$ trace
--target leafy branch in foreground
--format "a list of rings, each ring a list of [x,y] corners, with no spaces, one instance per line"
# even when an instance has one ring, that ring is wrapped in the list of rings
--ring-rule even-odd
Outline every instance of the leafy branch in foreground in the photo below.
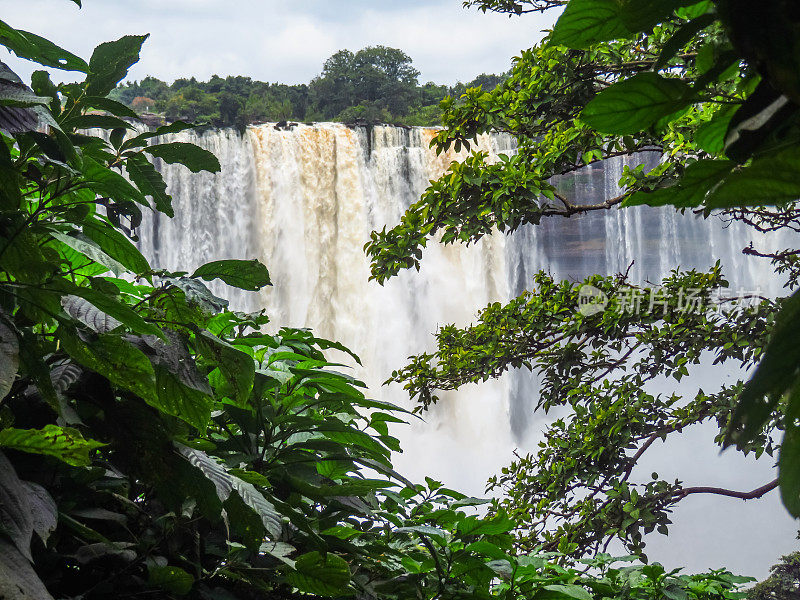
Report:
[[[593,277],[580,284],[559,283],[541,272],[534,279],[535,288],[504,305],[495,302],[481,312],[476,323],[464,329],[446,325],[437,332],[437,352],[415,356],[407,367],[394,373],[390,381],[405,383],[405,389],[425,407],[436,400],[436,390],[451,390],[499,376],[508,369],[525,367],[535,372],[538,385],[538,410],[569,406],[569,414],[554,421],[546,430],[538,453],[521,457],[489,481],[489,488],[503,490],[504,496],[493,507],[508,513],[516,523],[518,542],[525,549],[541,548],[589,556],[604,551],[615,538],[624,542],[632,553],[644,554],[643,535],[655,530],[667,535],[672,508],[689,495],[707,493],[750,499],[762,496],[776,487],[778,482],[754,482],[755,493],[704,486],[686,487],[679,481],[666,481],[654,473],[650,480],[638,480],[633,471],[642,455],[658,443],[702,422],[715,422],[720,429],[716,443],[721,443],[742,383],[724,386],[711,394],[700,389],[689,395],[662,395],[652,391],[664,377],[679,382],[704,361],[746,368],[760,359],[776,307],[772,301],[756,299],[757,307],[736,306],[741,300],[720,293],[727,284],[718,266],[708,273],[676,271],[657,288],[639,288],[623,278]],[[781,413],[777,406],[770,415],[770,427],[744,450],[748,452],[774,454]],[[582,286],[591,286],[610,298],[605,310],[589,315],[578,310]]]
[[[507,81],[491,92],[469,88],[459,101],[444,100],[443,129],[432,142],[439,152],[452,146],[470,148],[476,135],[492,130],[508,132],[517,138],[519,151],[490,165],[487,155],[475,151],[437,180],[391,229],[373,232],[365,250],[371,259],[371,277],[381,284],[404,268],[418,268],[428,239],[470,243],[496,229],[510,234],[522,225],[538,225],[543,218],[570,217],[586,212],[649,205],[743,222],[762,232],[796,231],[796,200],[800,195],[800,81],[798,13],[792,3],[781,0],[754,3],[741,0],[677,0],[668,2],[587,0],[563,2],[476,0],[465,5],[517,15],[566,5],[554,28],[541,44],[520,54]],[[798,293],[780,302],[781,314],[771,316],[771,338],[765,347],[763,337],[749,338],[747,328],[740,331],[742,344],[763,351],[754,377],[732,396],[734,411],[722,425],[723,444],[748,451],[777,430],[784,430],[779,459],[779,483],[784,504],[793,516],[800,517],[800,447],[797,420],[800,409],[800,351],[798,347]],[[644,163],[623,170],[620,195],[587,204],[556,189],[550,179],[601,161],[621,157]],[[448,341],[440,336],[442,360],[456,360],[449,373],[429,373],[426,356],[412,364],[411,390],[427,402],[427,388],[477,378],[469,366],[447,352]],[[771,259],[776,273],[788,276],[788,287],[797,287],[797,248],[768,251],[750,244],[744,253]],[[548,325],[521,317],[503,331],[498,323],[485,324],[502,339],[549,337]],[[691,356],[691,351],[669,336],[663,342],[664,352]],[[662,160],[646,172],[642,153],[656,153]],[[527,356],[509,356],[502,369],[519,366]],[[583,343],[590,347],[606,338],[595,331]],[[454,339],[470,334],[467,330],[442,330]],[[713,335],[697,341],[716,352]],[[576,386],[576,405],[580,405],[584,389]],[[496,375],[490,368],[478,373],[481,378]],[[556,316],[569,326],[569,316]]]

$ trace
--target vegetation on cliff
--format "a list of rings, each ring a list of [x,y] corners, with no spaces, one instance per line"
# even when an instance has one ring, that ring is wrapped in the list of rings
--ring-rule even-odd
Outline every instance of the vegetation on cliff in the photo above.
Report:
[[[199,82],[195,78],[175,80],[171,85],[152,77],[119,85],[109,96],[140,112],[153,112],[163,114],[167,120],[183,120],[199,124],[241,128],[251,123],[291,121],[330,121],[376,123],[428,126],[440,124],[440,102],[447,96],[460,96],[468,87],[479,87],[488,92],[505,79],[505,75],[481,75],[471,82],[450,87],[429,82],[422,85],[418,82],[419,72],[413,67],[411,58],[401,50],[382,46],[372,46],[354,52],[341,50],[326,60],[321,73],[308,84],[292,85],[255,81],[245,76],[213,77],[208,82]]]

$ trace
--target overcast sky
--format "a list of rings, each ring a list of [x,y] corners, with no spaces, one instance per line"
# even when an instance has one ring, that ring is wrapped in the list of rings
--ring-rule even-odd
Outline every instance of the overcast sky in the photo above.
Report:
[[[357,50],[364,46],[380,44],[400,48],[411,56],[423,82],[451,83],[470,80],[482,72],[502,72],[509,68],[511,58],[543,37],[540,30],[551,26],[556,15],[530,15],[520,18],[463,9],[461,0],[113,0],[83,0],[83,10],[67,0],[0,0],[3,20],[14,27],[40,34],[87,60],[96,44],[128,34],[150,33],[139,64],[129,73],[132,80],[152,75],[170,82],[178,77],[191,76],[206,79],[212,75],[247,75],[267,82],[304,83],[319,73],[324,59],[342,48]],[[3,57],[26,81],[35,66]]]

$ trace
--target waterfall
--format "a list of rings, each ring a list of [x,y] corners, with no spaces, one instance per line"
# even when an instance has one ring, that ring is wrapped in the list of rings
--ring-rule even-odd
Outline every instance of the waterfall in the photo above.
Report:
[[[146,219],[141,229],[142,249],[156,268],[190,270],[212,259],[257,257],[269,268],[274,286],[252,294],[212,284],[214,292],[229,299],[234,308],[249,311],[266,308],[275,326],[311,327],[318,335],[342,342],[360,356],[364,366],[356,371],[374,396],[409,405],[400,386],[380,387],[392,370],[405,365],[407,356],[434,349],[433,331],[445,324],[467,325],[488,302],[503,301],[527,288],[534,273],[542,268],[562,279],[578,280],[593,273],[612,274],[629,270],[633,280],[657,282],[675,267],[708,269],[719,257],[733,288],[776,295],[782,286],[765,263],[740,254],[749,241],[765,252],[792,245],[774,234],[762,235],[740,225],[650,207],[596,212],[570,219],[545,219],[539,227],[524,227],[510,236],[495,234],[467,247],[428,244],[420,272],[405,271],[382,287],[368,280],[369,266],[362,248],[372,230],[393,226],[433,179],[466,153],[450,151],[437,156],[429,147],[435,129],[390,127],[356,128],[327,123],[277,129],[271,125],[249,127],[243,136],[231,131],[184,132],[177,138],[201,145],[218,155],[223,170],[217,175],[191,173],[180,166],[159,164],[174,200],[175,218],[155,215]],[[514,448],[532,452],[547,418],[531,413],[537,383],[529,373],[508,373],[500,379],[442,395],[440,403],[424,419],[396,431],[405,452],[394,459],[398,469],[417,479],[426,474],[479,496],[487,477],[511,461]],[[675,522],[688,521],[690,525],[674,528],[668,542],[653,538],[656,557],[669,564],[701,568],[727,566],[747,573],[764,574],[781,547],[791,548],[792,526],[774,494],[760,505],[729,502],[724,507],[749,526],[735,532],[730,542],[716,529],[704,545],[693,538],[696,528],[715,528],[721,517],[710,518],[705,500],[687,500]],[[689,484],[715,482],[743,489],[765,476],[771,464],[756,464],[730,452],[718,459],[715,448],[699,453],[684,441],[658,462],[648,463],[642,468],[672,469]],[[609,160],[553,181],[574,202],[589,203],[615,196],[624,166],[655,165],[656,156]],[[514,151],[514,140],[505,134],[480,135],[477,146],[491,157]],[[765,557],[742,562],[733,552],[745,539]],[[706,447],[712,435],[707,428],[688,440]],[[719,385],[718,370],[709,375],[706,390]],[[677,540],[693,546],[692,552],[675,545]],[[727,555],[718,546],[730,545]]]

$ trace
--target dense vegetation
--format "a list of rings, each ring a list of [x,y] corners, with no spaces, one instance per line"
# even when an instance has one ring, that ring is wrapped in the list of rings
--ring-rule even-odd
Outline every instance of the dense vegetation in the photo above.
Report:
[[[214,77],[203,83],[193,78],[176,80],[170,85],[153,77],[121,84],[109,96],[140,112],[162,113],[168,121],[181,120],[218,126],[242,128],[250,123],[292,121],[330,121],[403,124],[408,125],[438,125],[440,121],[440,100],[449,95],[458,97],[469,87],[481,86],[489,92],[504,79],[504,75],[481,75],[471,82],[450,87],[429,82],[423,85],[418,82],[419,72],[413,67],[411,58],[401,50],[376,45],[356,51],[341,50],[326,60],[321,74],[307,84],[289,85],[256,81],[244,76]]]
[[[144,212],[173,213],[170,195],[151,159],[180,164],[194,172],[220,170],[216,157],[198,147],[164,137],[192,127],[180,121],[144,132],[130,125],[136,113],[108,96],[136,61],[146,36],[128,36],[98,46],[88,62],[34,34],[0,23],[0,43],[22,58],[84,76],[80,82],[55,86],[46,71],[35,71],[29,88],[4,64],[0,69],[0,508],[0,597],[14,599],[180,597],[213,600],[350,596],[387,599],[526,598],[565,600],[733,600],[743,579],[721,570],[693,576],[606,555],[599,544],[619,536],[642,558],[641,530],[661,525],[670,503],[691,491],[660,481],[641,487],[629,481],[632,448],[647,449],[656,439],[707,417],[726,427],[739,390],[697,398],[690,404],[644,395],[640,388],[652,375],[643,356],[649,354],[679,377],[704,345],[726,359],[748,362],[759,358],[777,306],[767,300],[758,313],[678,314],[669,303],[662,318],[614,312],[576,317],[574,287],[539,275],[536,290],[506,306],[490,306],[472,331],[442,330],[439,365],[424,357],[398,375],[415,395],[433,402],[433,388],[455,387],[530,361],[549,376],[542,402],[559,403],[566,397],[578,416],[556,424],[541,455],[507,472],[512,495],[481,513],[482,500],[465,496],[430,479],[418,485],[392,470],[391,455],[400,449],[387,424],[415,417],[400,408],[365,396],[363,385],[324,358],[328,349],[347,350],[306,330],[275,327],[265,334],[268,315],[235,313],[203,283],[214,279],[252,292],[270,284],[268,268],[256,261],[217,260],[190,273],[154,271],[133,243]],[[469,128],[485,128],[483,108],[518,128],[525,159],[538,141],[537,123],[499,110],[492,102],[517,102],[521,72],[496,95],[469,89],[461,107],[445,103],[448,126],[439,143],[468,143]],[[463,192],[484,200],[482,187],[494,177],[514,181],[511,158],[497,169],[487,165],[461,181],[451,200]],[[518,217],[513,210],[491,215],[493,204],[459,214],[470,236],[482,232],[487,220],[502,222]],[[700,296],[723,282],[717,267],[709,273],[677,273],[665,286],[697,286]],[[412,218],[428,236],[443,213],[414,207],[398,230],[414,244]],[[764,591],[793,591],[794,559],[790,556]],[[529,524],[523,514],[537,516],[550,505],[561,529]],[[377,235],[370,248],[395,256],[408,247]],[[756,452],[771,451],[772,428],[745,442]],[[597,277],[592,282],[608,291],[623,280]],[[631,372],[614,383],[607,375],[625,365]],[[507,188],[494,188],[489,198],[508,202]],[[769,417],[780,423],[784,404],[769,407]],[[395,265],[376,256],[377,276]],[[455,186],[465,167],[456,164],[448,181]],[[422,201],[442,197],[440,181]],[[548,96],[565,113],[567,96]],[[557,192],[535,181],[551,200]],[[535,192],[516,200],[532,206]],[[543,455],[541,471],[529,470]]]
[[[515,15],[564,8],[552,33],[538,46],[522,53],[507,80],[491,92],[469,88],[459,103],[444,101],[443,129],[433,142],[438,149],[469,147],[478,133],[498,129],[516,135],[520,152],[492,164],[484,153],[473,152],[432,185],[394,228],[373,233],[366,249],[372,260],[372,277],[382,282],[405,268],[418,267],[428,240],[471,243],[496,228],[509,233],[549,218],[578,217],[589,212],[648,204],[741,221],[761,232],[800,231],[800,214],[795,201],[800,195],[800,16],[792,2],[597,0],[471,0],[465,4]],[[580,285],[538,274],[529,291],[505,305],[491,304],[469,328],[446,326],[437,332],[438,350],[418,356],[392,376],[426,407],[436,400],[436,389],[456,389],[524,366],[537,372],[541,383],[539,408],[566,407],[569,411],[549,428],[539,452],[519,458],[489,483],[505,495],[493,507],[516,520],[520,546],[554,548],[580,556],[592,556],[617,538],[636,554],[645,551],[643,535],[655,530],[667,535],[672,507],[692,494],[714,494],[746,500],[760,497],[779,487],[787,510],[800,517],[800,404],[799,295],[759,302],[756,310],[746,310],[729,288],[719,264],[706,273],[677,271],[654,286],[628,280],[625,274],[592,277],[587,281],[611,299],[605,310],[577,312]],[[692,487],[635,471],[638,459],[665,439],[708,420],[719,425],[715,442],[747,453],[779,455],[777,478],[753,483],[753,490],[729,490],[710,484]],[[654,170],[625,168],[620,196],[587,204],[552,185],[551,178],[605,159],[656,152],[664,158]],[[679,380],[710,360],[721,368],[759,366],[752,380],[682,395],[654,393],[653,381]],[[772,253],[752,246],[742,250],[770,261],[790,290],[798,286],[798,248]],[[647,302],[643,310],[632,310],[628,295]],[[700,300],[696,309],[680,302],[692,293]]]

